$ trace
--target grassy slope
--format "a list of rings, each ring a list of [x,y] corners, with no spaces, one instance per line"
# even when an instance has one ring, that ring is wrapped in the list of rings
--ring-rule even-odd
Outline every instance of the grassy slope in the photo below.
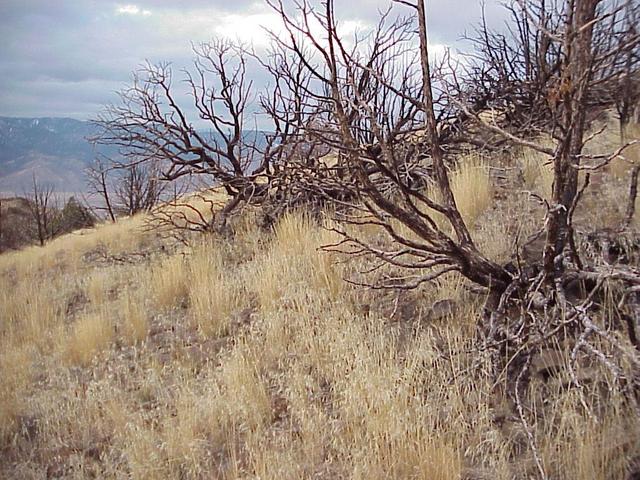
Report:
[[[0,254],[7,250],[20,248],[20,247],[34,243],[32,232],[26,227],[32,224],[29,202],[22,198],[13,197],[3,198],[0,191]]]
[[[0,477],[137,478],[421,478],[429,480],[467,478],[511,479],[534,474],[524,432],[507,397],[483,372],[477,354],[469,351],[482,299],[472,298],[455,276],[406,294],[372,292],[350,286],[342,279],[363,265],[339,262],[339,257],[316,250],[333,240],[332,233],[299,214],[287,215],[269,236],[254,229],[248,211],[236,225],[235,240],[209,238],[191,248],[179,248],[142,229],[142,216],[62,237],[43,247],[0,256]],[[528,407],[539,413],[534,435],[547,470],[560,479],[622,478],[629,459],[639,454],[640,425],[615,392],[606,392],[598,422],[583,414],[576,393],[533,382]],[[525,188],[546,194],[549,178],[530,156],[504,161],[501,186],[478,158],[452,180],[459,201],[482,249],[502,261],[516,239],[525,237],[544,213],[535,202],[515,190]],[[586,205],[599,205],[597,218],[615,222],[620,217],[622,184],[586,199]],[[440,320],[427,320],[427,310],[437,299],[455,298],[460,308]]]

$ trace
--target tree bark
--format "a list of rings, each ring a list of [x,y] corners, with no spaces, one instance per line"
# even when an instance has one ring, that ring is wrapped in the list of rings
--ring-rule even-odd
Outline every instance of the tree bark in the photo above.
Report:
[[[569,241],[570,229],[568,224],[570,211],[578,190],[579,156],[583,148],[587,106],[585,100],[591,75],[593,23],[599,0],[577,0],[568,2],[565,42],[566,60],[557,89],[562,101],[562,119],[564,135],[554,159],[554,180],[552,198],[546,232],[546,241],[543,257],[544,269],[548,280],[552,282],[562,273],[562,262],[558,260]]]
[[[470,280],[483,286],[492,289],[504,290],[510,281],[510,276],[502,267],[483,256],[477,249],[457,206],[450,184],[437,130],[433,99],[429,61],[427,27],[425,7],[423,0],[418,0],[417,5],[420,47],[420,56],[423,80],[423,98],[425,118],[424,126],[431,149],[435,177],[446,209],[460,245],[455,253],[461,265],[461,273]]]

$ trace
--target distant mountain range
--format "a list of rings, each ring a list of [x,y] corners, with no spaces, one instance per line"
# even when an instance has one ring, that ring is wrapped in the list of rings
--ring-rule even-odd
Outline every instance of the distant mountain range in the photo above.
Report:
[[[59,192],[70,194],[85,192],[86,188],[84,170],[99,154],[114,155],[116,150],[103,146],[95,147],[86,139],[96,133],[96,127],[89,122],[65,118],[22,118],[0,117],[0,195],[20,195],[29,190],[33,173],[42,182],[50,184]],[[260,138],[264,138],[263,132],[251,132],[250,135],[256,135]]]
[[[33,173],[40,181],[53,185],[59,192],[77,193],[85,190],[84,168],[97,156],[96,148],[86,139],[97,131],[91,123],[67,118],[20,118],[0,117],[0,192],[7,193],[21,194],[31,186]],[[108,153],[108,149],[100,146],[102,153]]]

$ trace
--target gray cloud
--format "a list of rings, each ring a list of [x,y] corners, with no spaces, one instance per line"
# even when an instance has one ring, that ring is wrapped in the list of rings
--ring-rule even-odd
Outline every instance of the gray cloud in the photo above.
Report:
[[[114,92],[128,82],[132,71],[145,61],[170,61],[177,67],[188,66],[192,57],[191,42],[197,43],[221,35],[259,42],[265,40],[259,25],[273,21],[267,7],[259,0],[190,0],[178,2],[174,0],[132,0],[116,1],[90,0],[2,0],[0,7],[0,115],[17,116],[69,116],[82,119],[95,116],[103,104],[115,100]],[[480,0],[435,0],[428,3],[430,38],[432,42],[460,48],[459,35],[480,17]],[[374,23],[380,10],[386,9],[389,0],[336,0],[336,9],[342,20],[357,20],[366,24]],[[495,24],[503,21],[504,13],[496,0],[487,1],[487,15]],[[402,7],[394,7],[401,13]]]

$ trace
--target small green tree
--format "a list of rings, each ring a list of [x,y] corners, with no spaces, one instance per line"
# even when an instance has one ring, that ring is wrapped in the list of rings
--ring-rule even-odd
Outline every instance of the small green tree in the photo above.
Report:
[[[68,199],[57,219],[58,226],[57,230],[61,233],[66,233],[83,228],[92,227],[95,223],[95,217],[87,207],[81,203],[73,196]]]

